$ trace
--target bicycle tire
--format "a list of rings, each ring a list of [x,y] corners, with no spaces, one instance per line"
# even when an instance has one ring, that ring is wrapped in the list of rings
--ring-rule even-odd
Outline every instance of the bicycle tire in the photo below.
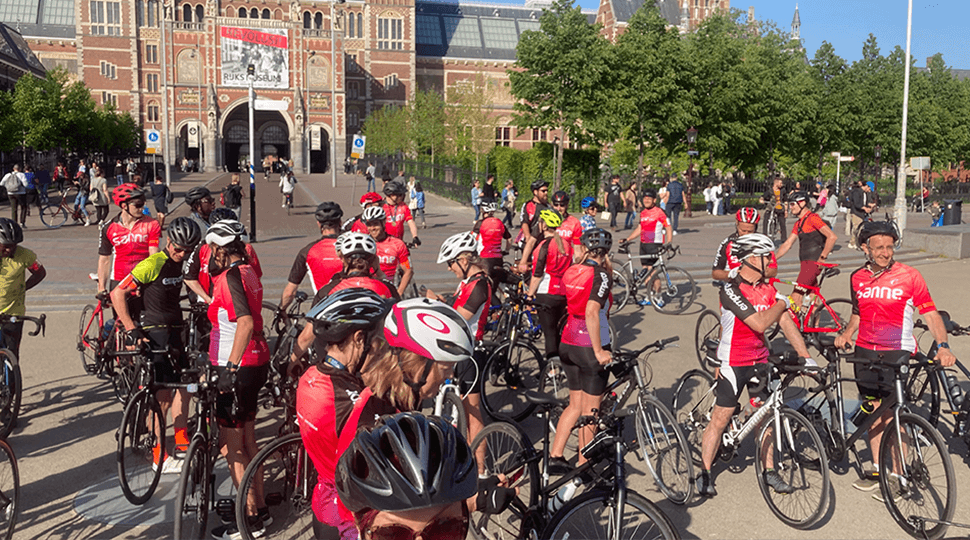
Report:
[[[40,213],[40,218],[42,222],[47,228],[54,229],[59,228],[65,224],[69,215],[67,211],[59,205],[53,204],[49,204],[44,206]]]
[[[687,372],[677,384],[672,401],[671,411],[685,436],[695,465],[700,467],[702,463],[701,454],[703,432],[709,423],[711,414],[716,398],[713,387],[715,381],[712,375],[702,370],[696,369]]]
[[[704,310],[700,315],[695,326],[695,350],[697,357],[702,369],[712,375],[719,364],[716,355],[716,347],[720,340],[721,331],[720,320],[720,315],[713,310]]]
[[[187,451],[179,478],[175,501],[174,538],[181,539],[200,539],[208,537],[207,525],[209,512],[210,491],[212,487],[212,473],[207,439],[200,435],[193,438]]]
[[[258,479],[257,473],[262,472],[262,488],[272,521],[258,538],[302,539],[309,540],[314,539],[312,500],[314,490],[317,483],[317,473],[306,451],[299,432],[275,438],[258,452],[244,472],[236,498],[236,523],[240,525],[240,532],[243,540],[252,540],[259,533],[250,530],[246,514],[246,497]]]
[[[673,266],[667,266],[652,277],[646,285],[647,294],[655,310],[661,313],[673,315],[681,314],[692,306],[697,296],[697,287],[691,274],[682,268]],[[655,282],[660,284],[659,290],[655,289]]]
[[[101,355],[101,350],[100,335],[102,331],[99,323],[94,319],[96,306],[88,304],[82,310],[77,338],[77,346],[85,372],[91,374],[97,371],[98,363],[98,359]]]
[[[952,520],[956,507],[956,478],[947,445],[939,433],[926,419],[912,413],[900,412],[899,417],[900,431],[904,439],[902,447],[907,450],[904,459],[908,466],[906,489],[899,500],[887,495],[893,490],[889,480],[895,476],[888,474],[880,475],[880,489],[887,508],[894,521],[910,536],[934,540],[942,537],[949,525],[945,523],[927,523],[928,528],[924,530],[909,520],[913,516],[948,522]],[[901,461],[895,419],[884,432],[880,448],[880,463],[885,463],[887,468]],[[934,483],[945,479],[946,485],[938,487]]]
[[[836,298],[826,302],[838,318],[838,321],[834,320],[831,313],[823,305],[816,308],[813,313],[810,322],[810,327],[821,328],[833,328],[833,330],[825,330],[826,333],[834,332],[839,334],[847,326],[853,309],[851,300],[844,298]]]
[[[263,318],[264,322],[268,322],[268,324],[264,324],[263,333],[269,347],[271,354],[276,352],[279,345],[280,339],[285,333],[291,323],[289,315],[284,311],[279,309],[277,304],[265,300],[262,302]]]
[[[539,475],[537,459],[534,459],[532,445],[516,425],[503,422],[495,422],[486,426],[476,435],[471,445],[472,452],[478,462],[480,475],[502,475],[518,490],[505,512],[498,514],[488,514],[478,511],[471,512],[469,529],[473,537],[482,540],[510,540],[527,537],[523,534],[524,517],[537,502],[539,491]]]
[[[0,349],[4,371],[9,374],[9,378],[5,375],[0,378],[0,439],[5,439],[11,432],[16,424],[22,399],[22,375],[17,357],[8,349]]]
[[[612,315],[623,309],[629,301],[631,289],[632,278],[625,270],[618,266],[614,266],[613,275],[613,283],[611,291],[613,296],[613,300],[609,312]]]
[[[635,417],[635,424],[640,455],[647,464],[656,483],[668,500],[678,505],[686,504],[693,497],[693,466],[690,448],[683,433],[669,409],[654,397],[642,394],[638,395],[638,408]]]
[[[759,450],[756,454],[756,471],[759,488],[771,511],[784,523],[794,528],[803,530],[815,525],[828,509],[830,488],[829,468],[825,449],[815,428],[802,414],[783,406],[778,412],[781,429],[781,451],[772,443],[774,469],[795,491],[789,494],[779,494],[766,484],[763,473],[766,469],[764,457]],[[765,437],[774,437],[773,429],[776,423],[770,418],[761,425],[757,441],[764,441]]]
[[[442,404],[441,417],[454,427],[467,438],[468,432],[468,421],[466,412],[460,396],[456,392],[449,391],[444,394]]]
[[[543,369],[540,379],[539,392],[544,395],[558,399],[564,404],[568,404],[569,396],[568,382],[560,361],[555,357],[547,362]],[[549,419],[550,434],[554,438],[558,428],[558,422],[565,407],[556,407],[550,410]],[[574,428],[568,437],[565,449],[571,454],[578,450],[578,434]]]
[[[132,394],[132,389],[135,384],[135,379],[137,374],[134,360],[132,356],[114,356],[112,360],[115,363],[111,377],[112,386],[117,400],[124,406],[128,403],[129,398]]]
[[[942,401],[939,376],[936,371],[921,365],[916,365],[911,367],[909,376],[904,387],[905,397],[909,406],[909,411],[928,420],[933,427],[939,430],[939,422],[941,414]]]
[[[117,459],[119,480],[126,499],[134,505],[142,505],[150,499],[158,484],[165,452],[165,420],[158,403],[150,389],[146,388],[137,392],[128,403],[123,414],[118,436]],[[159,434],[148,426],[157,426]],[[159,446],[159,452],[154,452],[155,446]]]
[[[0,534],[4,540],[11,540],[19,513],[19,492],[20,488],[19,469],[16,456],[6,440],[0,439]]]
[[[644,497],[631,490],[627,490],[623,519],[620,529],[614,537],[615,509],[612,492],[604,490],[595,490],[583,494],[570,501],[554,515],[540,538],[551,540],[565,540],[569,538],[594,539],[654,540],[660,538],[668,540],[679,539],[679,534],[663,511]]]
[[[545,363],[543,356],[533,344],[521,340],[511,344],[506,343],[499,346],[489,357],[482,372],[485,374],[482,387],[482,405],[485,411],[492,419],[503,420],[507,417],[511,417],[517,422],[524,420],[535,409],[534,405],[525,400],[525,391],[538,389],[541,371]]]

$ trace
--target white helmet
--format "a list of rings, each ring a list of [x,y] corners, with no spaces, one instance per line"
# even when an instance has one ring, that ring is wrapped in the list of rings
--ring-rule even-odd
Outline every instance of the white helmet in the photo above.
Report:
[[[367,223],[375,221],[386,221],[386,212],[382,207],[378,206],[372,206],[364,209],[361,219],[362,222]]]
[[[224,246],[234,241],[239,240],[245,241],[245,228],[239,221],[233,220],[221,220],[210,226],[206,233],[205,240],[206,244],[214,244],[218,246]]]
[[[334,246],[336,251],[341,255],[346,256],[363,253],[371,255],[376,255],[376,244],[374,240],[370,235],[353,232],[348,232],[340,235],[336,240]]]
[[[731,255],[738,260],[743,260],[752,256],[762,256],[772,254],[775,248],[774,243],[770,237],[757,233],[753,233],[738,237],[731,242]]]
[[[474,349],[472,334],[467,322],[454,308],[442,302],[425,298],[416,298],[396,303],[385,318],[384,329],[384,336],[390,346],[403,348],[423,357],[440,362],[455,363],[470,359]]]
[[[475,235],[469,231],[463,233],[459,233],[448,238],[444,241],[440,249],[437,263],[440,264],[455,259],[461,254],[467,252],[473,253],[478,253],[478,245]]]
[[[492,200],[481,203],[481,211],[484,213],[488,213],[495,212],[497,208],[496,202]]]

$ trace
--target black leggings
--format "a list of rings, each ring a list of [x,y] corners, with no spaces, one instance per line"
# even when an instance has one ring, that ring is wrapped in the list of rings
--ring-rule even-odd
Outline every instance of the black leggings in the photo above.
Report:
[[[340,530],[337,528],[319,521],[314,514],[312,526],[313,525],[314,538],[317,540],[341,540]]]
[[[541,294],[535,295],[535,302],[538,313],[538,317],[543,333],[545,344],[545,354],[546,358],[559,355],[559,344],[560,340],[559,329],[559,323],[566,312],[566,297],[561,295]]]

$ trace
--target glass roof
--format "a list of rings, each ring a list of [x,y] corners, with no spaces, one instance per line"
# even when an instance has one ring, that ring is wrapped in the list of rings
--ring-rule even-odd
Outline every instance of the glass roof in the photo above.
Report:
[[[514,20],[508,19],[494,19],[482,18],[480,21],[485,44],[488,48],[511,49],[515,49],[517,45],[518,39]]]
[[[478,26],[478,21],[474,18],[466,18],[455,16],[443,16],[446,36],[446,41],[449,46],[481,48],[483,46]]]
[[[443,45],[441,34],[440,20],[437,15],[428,15],[416,14],[416,40],[418,44],[425,45],[431,45],[438,46]]]

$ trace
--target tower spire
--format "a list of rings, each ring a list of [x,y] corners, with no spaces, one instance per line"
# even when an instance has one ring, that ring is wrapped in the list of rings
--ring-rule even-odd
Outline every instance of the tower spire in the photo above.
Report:
[[[800,28],[801,24],[799,12],[798,8],[798,4],[796,3],[794,15],[792,23],[791,32],[791,38],[794,40],[800,40]]]

